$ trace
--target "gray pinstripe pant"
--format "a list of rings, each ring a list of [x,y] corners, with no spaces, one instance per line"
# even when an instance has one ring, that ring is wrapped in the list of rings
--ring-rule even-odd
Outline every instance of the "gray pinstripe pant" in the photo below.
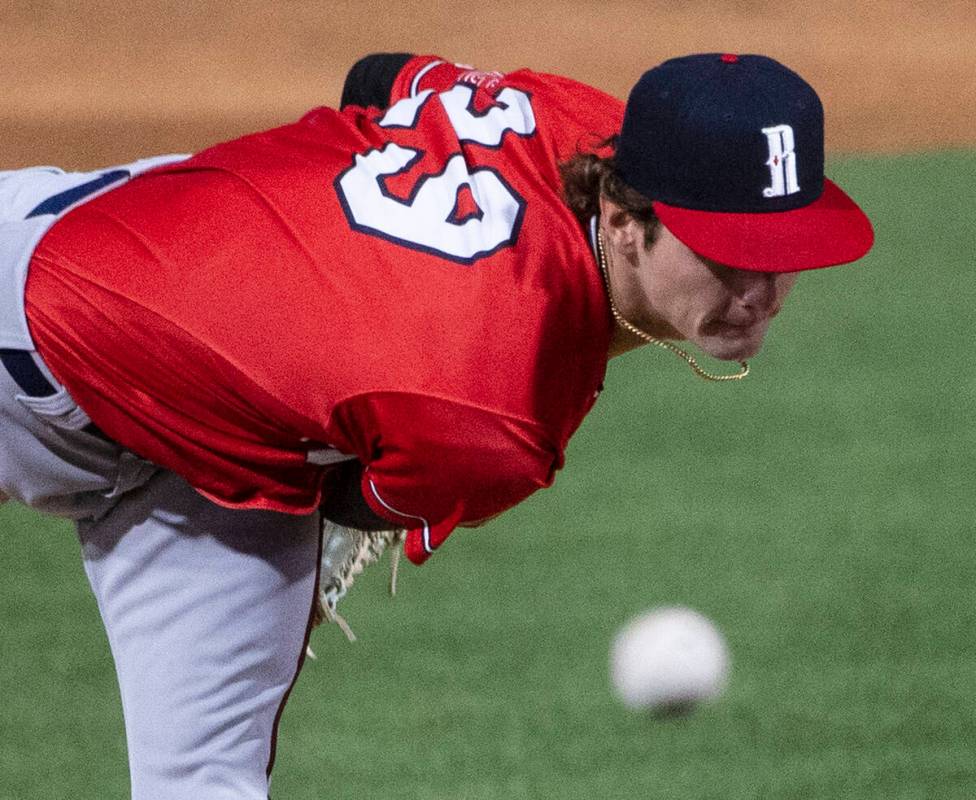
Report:
[[[74,520],[82,546],[84,565],[104,622],[116,666],[125,717],[133,800],[238,800],[267,798],[277,721],[303,657],[318,565],[319,529],[317,517],[224,509],[201,497],[179,477],[84,429],[89,421],[36,355],[33,362],[57,391],[46,397],[29,397],[0,365],[0,491],[38,510]],[[22,312],[23,260],[17,252],[25,238],[12,207],[31,198],[31,172],[0,173],[0,347],[32,350]],[[36,173],[48,194],[55,172]]]

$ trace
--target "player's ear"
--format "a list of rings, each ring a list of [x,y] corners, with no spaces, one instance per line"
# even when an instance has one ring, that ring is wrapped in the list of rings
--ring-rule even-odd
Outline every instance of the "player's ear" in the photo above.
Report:
[[[600,217],[599,224],[607,241],[608,246],[613,247],[614,251],[627,258],[635,258],[638,250],[643,245],[644,237],[644,226],[630,214],[604,195],[600,195]]]

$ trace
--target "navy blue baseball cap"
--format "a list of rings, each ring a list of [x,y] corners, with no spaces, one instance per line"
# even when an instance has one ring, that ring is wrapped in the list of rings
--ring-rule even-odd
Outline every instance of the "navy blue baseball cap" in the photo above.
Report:
[[[869,251],[874,241],[871,223],[855,202],[824,175],[824,122],[822,105],[814,89],[796,73],[765,55],[695,54],[669,60],[643,74],[629,95],[614,161],[623,181],[652,201],[654,212],[669,231],[697,254],[728,266],[755,271],[786,272],[832,266],[857,260]]]

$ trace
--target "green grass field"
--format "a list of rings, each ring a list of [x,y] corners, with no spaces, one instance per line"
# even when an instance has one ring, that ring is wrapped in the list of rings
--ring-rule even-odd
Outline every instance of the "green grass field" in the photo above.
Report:
[[[368,572],[342,609],[361,640],[349,645],[336,628],[320,629],[312,641],[320,660],[307,665],[283,720],[273,794],[278,799],[496,800],[651,797],[672,800],[914,800],[976,797],[976,560],[973,547],[976,371],[972,364],[976,294],[975,153],[949,152],[935,155],[835,161],[831,172],[876,220],[877,248],[858,266],[804,275],[749,379],[741,385],[705,385],[668,353],[646,348],[611,364],[605,394],[574,440],[558,484],[482,530],[459,532],[425,568],[402,567],[398,598],[385,597],[386,566]],[[8,506],[2,512],[0,798],[124,798],[128,787],[122,720],[109,652],[69,528]],[[690,604],[718,621],[733,651],[733,676],[725,698],[684,721],[656,721],[628,712],[613,699],[607,681],[608,647],[617,626],[651,605]]]

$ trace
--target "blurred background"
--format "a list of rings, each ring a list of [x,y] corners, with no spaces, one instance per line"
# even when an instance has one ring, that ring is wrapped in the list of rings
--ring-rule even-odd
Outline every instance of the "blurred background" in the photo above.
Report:
[[[624,97],[642,71],[668,57],[695,51],[761,52],[777,58],[803,74],[820,92],[828,111],[828,146],[838,151],[896,151],[972,143],[974,138],[976,9],[970,0],[906,2],[827,0],[816,5],[789,0],[597,2],[396,2],[203,2],[15,2],[0,4],[4,48],[0,48],[2,152],[6,167],[52,160],[87,167],[144,156],[147,151],[195,150],[217,139],[292,119],[314,105],[337,103],[346,69],[361,55],[374,51],[433,53],[482,67],[506,70],[525,66],[569,75]]]
[[[829,173],[863,205],[876,224],[877,247],[857,266],[805,275],[742,385],[705,385],[667,352],[637,351],[611,364],[604,395],[574,440],[557,484],[483,529],[460,533],[424,568],[403,567],[398,598],[386,598],[384,566],[365,574],[342,609],[361,639],[352,646],[332,627],[312,638],[319,660],[307,665],[284,716],[273,788],[278,798],[666,798],[678,800],[976,797],[976,622],[974,368],[976,142],[976,6],[971,2],[712,2],[266,3],[242,2],[8,2],[1,5],[0,170],[41,163],[88,169],[162,152],[184,151],[293,119],[313,105],[337,103],[345,70],[371,50],[431,52],[489,69],[530,68],[568,74],[623,97],[642,71],[665,58],[693,51],[763,52],[795,68],[818,89],[826,105]],[[70,528],[10,505],[0,509],[0,687],[0,798],[126,797],[128,784],[121,711],[109,652]],[[692,605],[719,623],[733,653],[732,679],[726,697],[684,721],[659,722],[626,711],[612,698],[607,679],[608,646],[616,628],[649,606]]]

